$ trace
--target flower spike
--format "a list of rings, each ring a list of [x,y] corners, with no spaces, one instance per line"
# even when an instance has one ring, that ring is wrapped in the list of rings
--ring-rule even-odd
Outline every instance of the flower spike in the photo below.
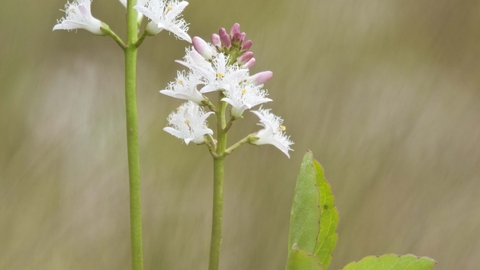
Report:
[[[68,2],[65,6],[65,17],[57,21],[58,23],[54,26],[53,30],[65,30],[84,29],[94,34],[99,35],[105,35],[101,30],[102,25],[101,21],[93,17],[91,13],[91,0],[74,0],[72,3]]]

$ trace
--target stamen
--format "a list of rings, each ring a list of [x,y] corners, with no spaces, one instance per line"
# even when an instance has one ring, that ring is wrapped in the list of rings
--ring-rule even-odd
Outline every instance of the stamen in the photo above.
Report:
[[[220,72],[219,72],[216,74],[217,78],[218,79],[222,79],[224,76],[224,74]]]
[[[242,95],[246,94],[247,90],[246,89],[242,89],[241,94],[242,92]]]
[[[178,84],[183,85],[183,81],[179,79],[177,82]]]
[[[167,9],[167,13],[172,10],[173,10],[173,7],[172,6],[168,6]]]
[[[283,131],[287,130],[286,129],[286,127],[282,125],[280,125],[280,129]]]

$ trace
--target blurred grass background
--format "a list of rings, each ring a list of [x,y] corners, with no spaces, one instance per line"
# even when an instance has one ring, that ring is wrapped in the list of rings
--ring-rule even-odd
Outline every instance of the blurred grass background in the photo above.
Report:
[[[266,85],[274,102],[267,105],[284,118],[288,133],[295,142],[292,158],[288,159],[272,146],[244,146],[227,159],[225,194],[224,234],[221,258],[221,269],[283,269],[286,261],[288,222],[296,176],[304,151],[310,148],[323,165],[336,197],[337,207],[340,213],[339,240],[330,269],[337,269],[364,256],[388,253],[409,253],[433,257],[439,262],[435,269],[478,269],[480,244],[480,1],[414,0],[256,1],[192,0],[184,13],[191,26],[189,33],[208,39],[211,33],[238,22],[254,42],[253,50],[257,59],[253,72],[272,69],[275,77]],[[26,1],[0,1],[0,269],[130,269],[127,172],[123,82],[123,55],[112,39],[94,36],[87,32],[50,31],[61,16],[64,0]],[[173,61],[182,58],[186,44],[163,32],[158,37],[148,38],[139,51],[138,90],[143,206],[145,269],[206,269],[209,243],[212,184],[212,161],[205,147],[188,146],[163,131],[167,115],[182,102],[158,94],[182,67]],[[92,5],[93,15],[109,24],[123,38],[124,8],[115,0],[95,0]],[[232,128],[230,142],[258,129],[256,116],[248,114]]]

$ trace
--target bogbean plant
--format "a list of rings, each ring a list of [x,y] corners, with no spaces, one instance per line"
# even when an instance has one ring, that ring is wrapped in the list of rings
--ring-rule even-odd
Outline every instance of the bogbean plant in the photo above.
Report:
[[[263,86],[274,74],[269,70],[251,75],[249,70],[256,62],[251,51],[252,41],[247,39],[237,23],[232,26],[229,32],[223,28],[210,37],[210,43],[199,37],[189,38],[188,25],[182,17],[182,12],[189,2],[174,0],[119,0],[127,8],[127,38],[124,42],[103,22],[91,15],[91,0],[74,0],[65,5],[65,17],[59,20],[52,30],[69,30],[84,29],[96,35],[110,36],[124,50],[125,62],[125,79],[127,142],[130,190],[131,249],[132,269],[138,270],[143,269],[140,182],[136,89],[136,62],[137,50],[147,36],[154,36],[164,30],[171,32],[179,39],[192,43],[193,47],[187,47],[185,57],[178,61],[186,70],[178,71],[176,79],[159,92],[168,96],[186,101],[167,117],[168,123],[165,131],[189,144],[205,145],[213,158],[214,176],[213,206],[209,269],[218,269],[222,236],[224,159],[241,145],[248,144],[258,145],[271,144],[288,156],[293,143],[285,133],[282,119],[260,105],[272,101]],[[325,180],[323,169],[308,150],[304,157],[297,180],[291,213],[286,270],[328,269],[332,253],[336,245],[338,216],[330,186]],[[430,269],[436,264],[431,258],[409,255],[399,256],[392,254],[378,256],[371,256],[349,264],[344,269],[350,270],[359,269]],[[247,135],[239,141],[227,147],[227,134],[234,122],[243,118],[245,111],[251,111],[245,117],[255,116],[259,118],[260,129]],[[217,118],[215,132],[207,126],[207,120],[210,116]],[[144,16],[150,20],[139,34],[138,30]],[[218,101],[214,105],[207,95],[218,95]]]

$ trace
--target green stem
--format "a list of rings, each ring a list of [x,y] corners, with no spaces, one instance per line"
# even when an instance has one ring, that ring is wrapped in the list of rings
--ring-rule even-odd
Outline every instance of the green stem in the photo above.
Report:
[[[226,102],[220,101],[224,96],[220,91],[218,111],[216,112],[217,120],[217,147],[216,151],[217,157],[214,158],[214,191],[212,221],[212,229],[210,251],[209,270],[218,270],[220,254],[220,249],[222,238],[223,203],[224,170],[224,153],[226,149],[226,144],[227,136],[224,130],[226,125],[225,116]]]
[[[148,35],[146,31],[144,31],[140,37],[135,43],[135,46],[138,48],[143,42],[147,35]]]
[[[101,31],[106,35],[112,37],[112,38],[124,51],[127,47],[123,41],[122,41],[120,37],[113,32],[108,25],[102,22],[102,24]]]
[[[244,144],[249,142],[250,139],[250,135],[246,137],[236,143],[227,149],[225,150],[224,154],[227,155],[232,153],[235,149]]]
[[[138,129],[136,91],[136,71],[137,49],[135,45],[137,41],[137,11],[133,8],[137,0],[127,0],[127,42],[125,50],[125,88],[126,110],[127,132],[128,161],[129,169],[130,203],[131,244],[132,270],[143,270],[142,232],[141,207],[140,172],[139,160],[138,137]]]
[[[228,131],[231,127],[233,123],[234,120],[235,122],[236,118],[233,116],[231,116],[229,121],[226,125],[224,129],[225,132],[229,132]]]

